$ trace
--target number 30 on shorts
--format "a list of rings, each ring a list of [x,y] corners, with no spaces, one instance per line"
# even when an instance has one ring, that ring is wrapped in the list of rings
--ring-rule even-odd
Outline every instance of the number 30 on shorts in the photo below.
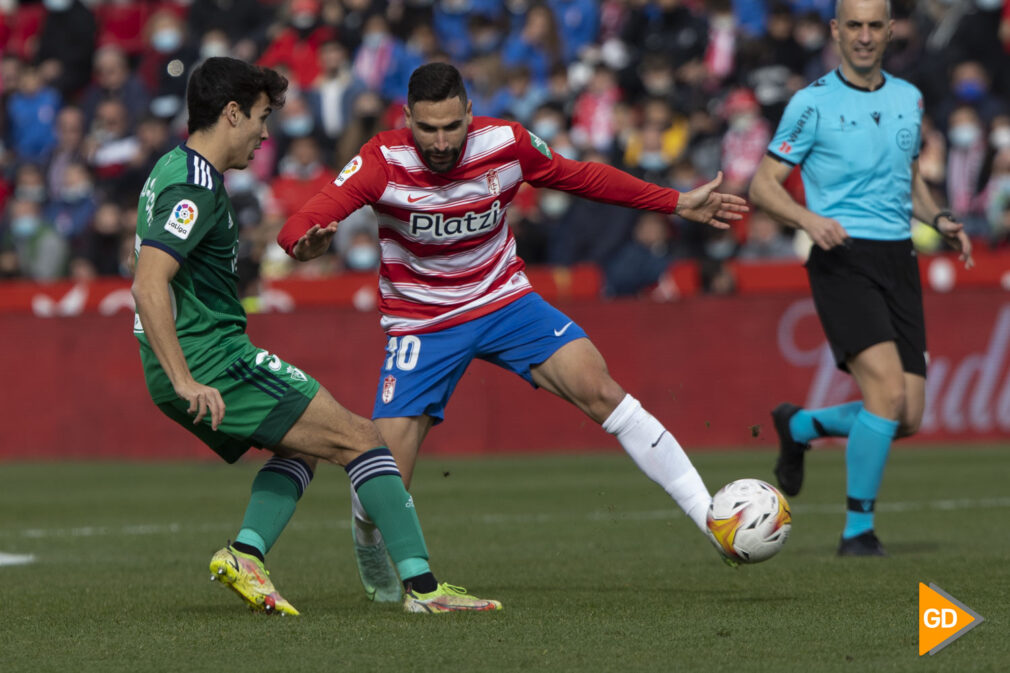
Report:
[[[390,337],[387,346],[388,356],[385,363],[385,370],[398,369],[402,371],[411,371],[416,367],[422,342],[417,336],[408,335],[401,337]]]

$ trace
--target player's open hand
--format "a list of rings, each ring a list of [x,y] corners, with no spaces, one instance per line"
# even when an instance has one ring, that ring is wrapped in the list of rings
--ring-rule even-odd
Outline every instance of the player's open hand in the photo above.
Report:
[[[333,221],[325,227],[314,225],[298,240],[293,249],[293,256],[300,261],[306,261],[322,255],[329,249],[333,236],[337,230],[337,222]]]
[[[210,413],[212,429],[217,430],[221,423],[225,412],[225,404],[219,391],[212,387],[200,384],[194,380],[175,386],[176,395],[190,403],[186,413],[195,414],[193,425],[199,424]]]
[[[744,198],[734,195],[713,191],[721,184],[723,177],[721,170],[714,179],[708,183],[688,192],[682,193],[679,198],[675,213],[683,218],[712,226],[716,228],[725,229],[730,226],[726,220],[740,220],[749,209]]]
[[[836,246],[845,244],[849,237],[846,231],[838,221],[811,213],[809,217],[801,223],[802,228],[810,237],[814,244],[825,250],[830,250]]]
[[[940,217],[937,223],[937,229],[947,243],[955,250],[960,251],[959,259],[963,262],[966,269],[971,269],[974,265],[974,261],[972,255],[972,245],[970,240],[963,230],[962,223],[947,217]]]

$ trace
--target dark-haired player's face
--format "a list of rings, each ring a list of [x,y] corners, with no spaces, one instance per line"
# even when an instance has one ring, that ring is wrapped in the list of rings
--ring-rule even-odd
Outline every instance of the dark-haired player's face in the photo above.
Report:
[[[885,49],[890,39],[893,22],[888,18],[885,0],[845,0],[842,4],[837,18],[831,21],[832,36],[838,45],[842,58],[846,65],[857,73],[864,74],[871,72],[880,67]]]
[[[468,100],[465,108],[459,96],[441,101],[417,101],[411,108],[405,106],[405,119],[423,160],[430,169],[438,173],[445,173],[454,168],[460,156],[472,118],[472,105]]]
[[[269,136],[267,129],[266,121],[272,111],[268,96],[261,92],[256,102],[252,107],[250,115],[247,119],[243,114],[239,113],[239,123],[237,127],[241,146],[236,153],[236,164],[232,168],[245,169],[254,158],[254,153]]]

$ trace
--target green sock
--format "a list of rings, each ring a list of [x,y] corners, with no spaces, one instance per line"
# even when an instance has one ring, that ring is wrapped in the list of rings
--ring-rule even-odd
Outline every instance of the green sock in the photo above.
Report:
[[[265,556],[276,542],[295,510],[297,503],[312,477],[312,473],[302,460],[275,457],[270,459],[258,473],[253,481],[251,498],[247,507],[240,532],[236,537],[235,542],[246,544],[258,549]]]
[[[409,578],[429,572],[428,553],[412,498],[406,490],[394,459],[388,449],[381,447],[363,453],[345,467],[364,509],[380,530],[391,558],[394,562],[401,578]]]

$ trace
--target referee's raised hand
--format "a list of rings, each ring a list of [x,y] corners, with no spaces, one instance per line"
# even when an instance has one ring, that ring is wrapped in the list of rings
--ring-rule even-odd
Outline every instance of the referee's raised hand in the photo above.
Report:
[[[708,183],[688,192],[681,193],[675,212],[680,217],[712,226],[716,228],[725,229],[731,226],[724,220],[740,220],[749,209],[745,200],[739,196],[713,191],[722,183],[723,175],[720,170],[716,177]]]

